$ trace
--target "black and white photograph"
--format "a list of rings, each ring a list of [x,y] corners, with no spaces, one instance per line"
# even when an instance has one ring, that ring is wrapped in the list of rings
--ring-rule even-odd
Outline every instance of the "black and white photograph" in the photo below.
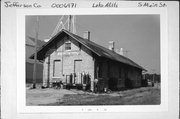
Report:
[[[52,0],[46,1],[32,0],[34,1],[14,0],[11,1],[1,0],[1,40],[0,55],[1,60],[0,64],[1,73],[0,84],[1,96],[0,110],[2,119],[73,119],[77,119],[81,118],[86,119],[107,119],[111,118],[116,119],[122,118],[123,119],[174,119],[179,118],[179,19],[179,6],[178,2],[172,1],[119,1],[115,0],[111,1],[94,0],[88,1],[70,1],[61,0],[63,1]]]
[[[90,105],[161,105],[161,80],[160,57],[160,14],[129,14],[127,15],[48,15],[26,15],[25,18],[26,40],[25,45],[26,53],[26,80],[26,106],[41,106]]]

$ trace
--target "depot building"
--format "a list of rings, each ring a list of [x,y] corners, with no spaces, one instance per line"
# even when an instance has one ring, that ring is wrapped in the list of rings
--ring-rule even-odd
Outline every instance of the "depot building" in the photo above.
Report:
[[[89,90],[94,91],[95,89],[95,81],[98,85],[99,90],[109,89],[112,90],[119,90],[124,88],[128,88],[141,87],[141,80],[143,68],[135,62],[124,56],[119,54],[114,51],[114,41],[110,45],[108,49],[95,43],[90,39],[90,32],[86,32],[83,38],[66,30],[63,29],[53,37],[46,43],[37,51],[37,60],[43,63],[43,86],[51,87],[53,82],[61,82],[65,85],[69,84],[73,86],[79,85],[86,86]],[[30,56],[33,60],[34,55]]]

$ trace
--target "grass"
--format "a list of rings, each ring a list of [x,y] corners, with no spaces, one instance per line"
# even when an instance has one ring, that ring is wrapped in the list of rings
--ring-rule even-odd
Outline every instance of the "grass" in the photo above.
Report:
[[[160,87],[141,87],[143,88],[139,88],[130,90],[111,92],[110,94],[106,94],[104,93],[98,94],[90,93],[78,90],[72,89],[74,90],[56,89],[35,89],[29,90],[28,88],[26,93],[27,105],[43,105],[47,106],[68,105],[159,105],[160,103]]]
[[[96,96],[84,94],[76,95],[75,94],[71,95],[68,94],[64,95],[63,99],[63,103],[58,103],[61,105],[153,105],[151,104],[156,105],[160,104],[160,93],[159,89],[152,89],[154,88],[147,90],[144,91],[140,90],[135,92],[137,93],[130,93],[135,91],[132,91],[134,90],[123,92],[125,93],[121,94],[115,96],[110,94],[111,95],[98,95]]]

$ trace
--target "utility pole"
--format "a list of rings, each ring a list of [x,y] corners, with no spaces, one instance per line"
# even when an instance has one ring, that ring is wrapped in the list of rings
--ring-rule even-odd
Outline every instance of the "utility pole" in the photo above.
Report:
[[[75,15],[71,17],[74,17],[72,18],[73,30],[72,32],[75,34],[76,34],[76,24],[75,26],[76,22],[76,16]]]
[[[152,86],[154,86],[155,80],[155,69],[152,69],[153,73],[153,81]]]
[[[71,32],[72,20],[72,16],[70,14],[68,17],[68,31]]]
[[[48,54],[48,70],[47,83],[47,88],[51,87],[50,86],[50,54]]]
[[[37,56],[37,41],[38,37],[39,25],[39,18],[37,15],[37,19],[35,20],[37,20],[36,31],[35,43],[35,47],[34,60],[33,74],[33,87],[31,88],[36,88],[36,70]]]
[[[75,17],[76,16],[70,15],[68,17],[68,31],[73,33],[76,34],[76,30],[75,21],[76,20]]]
[[[153,73],[153,83],[155,80],[155,69],[152,69]]]

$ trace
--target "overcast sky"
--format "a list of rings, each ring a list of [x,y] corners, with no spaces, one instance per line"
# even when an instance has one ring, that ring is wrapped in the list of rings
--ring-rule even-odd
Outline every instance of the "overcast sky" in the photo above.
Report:
[[[118,49],[122,48],[129,52],[124,54],[126,56],[134,61],[146,69],[151,73],[154,72],[159,74],[160,72],[160,16],[158,15],[86,15],[88,16],[83,15],[81,16],[76,16],[76,30],[78,35],[83,36],[83,32],[87,30],[91,32],[91,41],[108,48],[108,42],[110,41],[114,41],[115,43],[115,48]],[[39,34],[38,38],[41,40],[46,39],[48,39],[53,32],[61,16],[42,16],[40,17],[39,18]],[[35,35],[36,17],[34,17],[30,16],[26,17],[26,35],[30,36],[35,37]],[[63,21],[65,22],[66,16]]]

